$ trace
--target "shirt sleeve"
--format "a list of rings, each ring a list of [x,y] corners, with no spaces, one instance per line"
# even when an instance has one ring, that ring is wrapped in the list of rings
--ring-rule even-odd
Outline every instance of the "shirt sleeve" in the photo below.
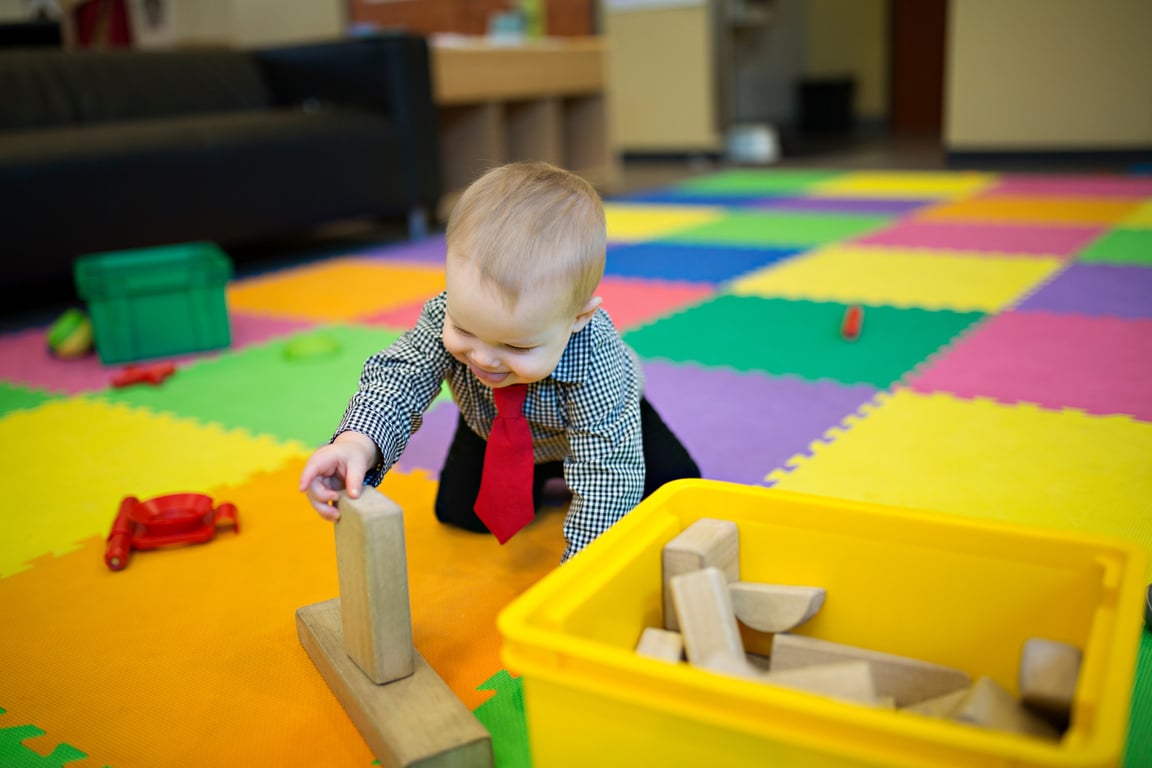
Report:
[[[636,361],[619,338],[614,334],[597,347],[595,360],[583,381],[572,386],[567,401],[569,452],[564,464],[565,479],[573,495],[563,529],[567,545],[562,561],[568,560],[635,507],[642,498],[645,476],[639,405],[642,387],[642,378]]]
[[[362,433],[373,440],[380,452],[381,461],[369,470],[364,482],[376,486],[402,454],[410,437],[420,426],[423,414],[441,389],[451,358],[442,342],[442,326],[444,314],[444,294],[426,303],[416,324],[386,349],[371,356],[363,366],[357,391],[351,398],[334,436],[350,429]]]

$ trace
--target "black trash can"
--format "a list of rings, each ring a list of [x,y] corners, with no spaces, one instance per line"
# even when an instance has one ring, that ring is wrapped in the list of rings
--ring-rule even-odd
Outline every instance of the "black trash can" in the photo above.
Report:
[[[855,82],[851,77],[806,78],[798,84],[798,103],[799,107],[798,122],[799,131],[803,134],[839,134],[851,132],[854,126],[854,108]]]

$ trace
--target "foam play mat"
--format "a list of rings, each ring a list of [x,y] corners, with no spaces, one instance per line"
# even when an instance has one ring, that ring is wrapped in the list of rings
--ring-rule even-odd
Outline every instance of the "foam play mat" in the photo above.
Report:
[[[1119,538],[1152,550],[1152,182],[1141,176],[739,169],[606,201],[610,236],[603,304],[645,365],[648,397],[696,458],[706,478]],[[65,360],[49,354],[46,326],[30,325],[0,335],[0,480],[10,493],[0,551],[0,768],[165,768],[256,765],[370,767],[375,758],[296,638],[295,610],[338,595],[332,528],[309,509],[295,485],[305,458],[331,436],[366,357],[395,339],[443,284],[443,237],[338,252],[227,284],[231,343],[224,349],[174,358],[175,373],[156,385],[111,386],[123,366],[104,366],[95,355]],[[520,679],[502,663],[496,617],[503,607],[560,565],[564,500],[560,494],[509,544],[437,524],[432,510],[440,470],[456,421],[455,405],[443,394],[432,405],[402,459],[380,488],[404,509],[414,645],[491,733],[497,766],[531,766]],[[105,542],[123,498],[195,492],[236,506],[240,525],[205,543],[132,553],[128,567],[114,572],[105,565]],[[1143,630],[1123,766],[1152,766],[1152,632]],[[849,309],[859,309],[857,333],[844,333]]]

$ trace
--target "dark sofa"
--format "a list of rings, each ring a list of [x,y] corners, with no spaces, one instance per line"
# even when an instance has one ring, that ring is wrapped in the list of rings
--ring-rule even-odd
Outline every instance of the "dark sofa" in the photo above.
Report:
[[[323,224],[358,218],[392,218],[418,228],[434,215],[441,191],[439,149],[427,43],[422,37],[398,33],[367,38],[255,50],[214,50],[88,52],[49,50],[0,51],[0,247],[4,254],[0,282],[7,296],[71,284],[73,261],[83,253],[210,239],[223,246],[302,235]]]

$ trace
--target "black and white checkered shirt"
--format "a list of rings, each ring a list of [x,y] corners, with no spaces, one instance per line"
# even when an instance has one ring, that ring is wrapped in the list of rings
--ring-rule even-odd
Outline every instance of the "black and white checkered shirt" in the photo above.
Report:
[[[581,331],[572,335],[553,373],[545,379],[529,386],[524,412],[533,433],[535,462],[563,461],[565,479],[574,496],[563,529],[567,546],[562,560],[567,560],[631,510],[641,500],[645,476],[639,408],[644,379],[639,361],[618,334],[608,315],[601,308]],[[486,439],[496,413],[491,388],[477,380],[465,365],[454,359],[441,342],[447,294],[443,293],[427,302],[416,324],[388,348],[367,359],[356,391],[335,434],[351,429],[369,436],[377,445],[383,458],[365,479],[374,486],[397,461],[445,379],[466,423],[478,435]]]

